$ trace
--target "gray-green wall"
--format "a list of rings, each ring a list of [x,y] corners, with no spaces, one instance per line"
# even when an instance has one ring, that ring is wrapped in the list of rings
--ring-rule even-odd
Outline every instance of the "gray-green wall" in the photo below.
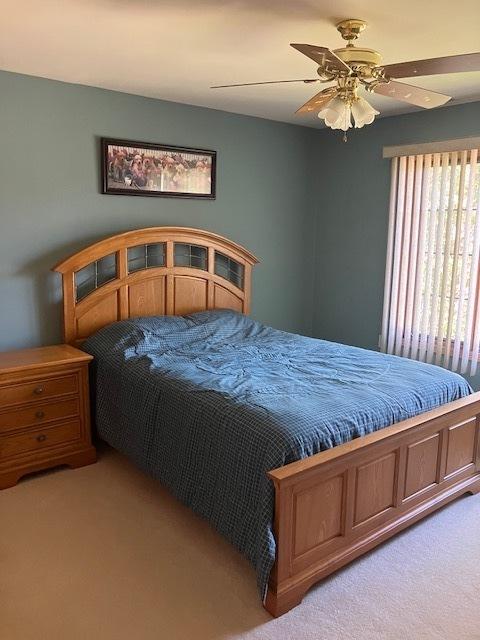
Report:
[[[377,348],[381,324],[387,236],[390,175],[390,161],[382,158],[383,146],[407,143],[424,142],[480,135],[480,101],[435,110],[379,119],[372,125],[351,133],[346,144],[341,141],[341,136],[327,130],[319,131],[311,150],[311,165],[316,167],[317,179],[312,185],[312,211],[315,239],[315,277],[313,301],[313,335],[323,338],[373,349]],[[480,384],[480,377],[472,382],[478,388]]]
[[[310,130],[275,122],[4,72],[0,74],[0,350],[57,342],[61,339],[60,278],[49,270],[60,259],[97,239],[128,229],[157,225],[182,225],[204,228],[224,235],[244,245],[262,260],[254,273],[253,316],[267,323],[291,331],[310,331],[310,315],[307,310],[306,282],[303,277],[306,254],[304,245],[309,237],[308,223],[309,203],[306,181]],[[101,136],[115,137],[218,150],[217,199],[213,201],[100,195],[99,140]]]
[[[61,293],[59,276],[50,272],[51,266],[70,253],[98,239],[123,230],[155,225],[183,225],[210,229],[243,244],[261,259],[254,276],[252,316],[280,328],[370,348],[377,346],[381,320],[387,232],[390,162],[381,158],[383,145],[430,141],[480,134],[480,102],[377,120],[374,125],[350,133],[347,145],[337,132],[293,126],[255,118],[15,74],[0,71],[0,350],[58,342],[61,338]],[[100,193],[99,137],[116,137],[214,149],[218,152],[217,197],[215,201],[107,196]]]

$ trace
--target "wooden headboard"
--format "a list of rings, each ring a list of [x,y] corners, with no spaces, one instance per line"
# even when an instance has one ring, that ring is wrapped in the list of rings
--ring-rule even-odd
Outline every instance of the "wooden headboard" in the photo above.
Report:
[[[252,254],[239,245],[219,235],[198,229],[179,227],[154,227],[126,232],[107,238],[87,247],[56,265],[53,269],[63,275],[64,341],[75,346],[103,326],[125,318],[158,315],[181,315],[209,309],[228,308],[248,314],[250,306],[252,268],[258,261]]]

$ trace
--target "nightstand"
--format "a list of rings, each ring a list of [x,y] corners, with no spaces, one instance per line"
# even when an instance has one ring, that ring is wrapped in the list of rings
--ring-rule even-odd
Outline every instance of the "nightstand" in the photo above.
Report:
[[[0,490],[12,486],[25,474],[60,465],[66,465],[73,468],[93,463],[96,459],[96,453],[91,441],[88,378],[88,364],[93,358],[88,354],[68,345],[57,345],[47,347],[0,353]]]

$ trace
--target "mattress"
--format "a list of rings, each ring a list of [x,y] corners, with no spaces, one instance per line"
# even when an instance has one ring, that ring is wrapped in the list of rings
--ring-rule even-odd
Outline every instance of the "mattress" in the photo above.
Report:
[[[92,369],[95,421],[98,435],[116,449],[128,456],[136,465],[166,485],[178,499],[204,517],[251,561],[256,570],[259,591],[263,598],[275,556],[275,540],[273,532],[274,490],[266,472],[383,428],[469,394],[471,390],[464,378],[443,368],[403,358],[279,331],[230,310],[215,310],[180,317],[172,316],[131,319],[108,325],[86,341],[82,347],[95,358]]]

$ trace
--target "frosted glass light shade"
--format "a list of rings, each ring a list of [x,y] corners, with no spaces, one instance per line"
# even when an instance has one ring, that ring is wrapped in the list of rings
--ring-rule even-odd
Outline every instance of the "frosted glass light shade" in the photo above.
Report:
[[[374,120],[376,115],[379,115],[379,112],[372,107],[364,98],[360,97],[352,104],[351,110],[356,129],[357,128],[361,128],[365,125],[371,124]]]
[[[351,109],[350,105],[340,98],[335,97],[327,104],[325,108],[318,113],[318,117],[324,120],[327,126],[333,129],[339,129],[346,131],[352,127],[351,116]]]

